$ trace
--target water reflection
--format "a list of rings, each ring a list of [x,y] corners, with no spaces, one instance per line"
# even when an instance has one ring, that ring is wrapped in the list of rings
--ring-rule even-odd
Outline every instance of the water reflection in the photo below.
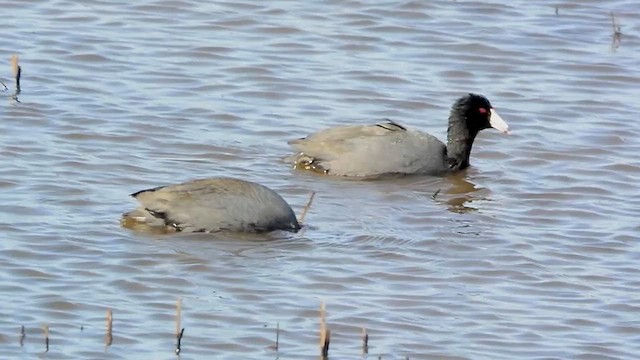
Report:
[[[486,189],[479,187],[467,179],[466,171],[465,171],[452,174],[446,177],[447,183],[451,187],[441,190],[439,194],[434,194],[434,198],[438,203],[446,205],[449,211],[456,213],[466,213],[478,210],[478,208],[468,205],[475,201],[482,200],[486,200]]]
[[[611,48],[611,52],[616,52],[616,51],[619,47],[621,43],[621,39],[622,35],[621,33],[614,33],[612,36]]]

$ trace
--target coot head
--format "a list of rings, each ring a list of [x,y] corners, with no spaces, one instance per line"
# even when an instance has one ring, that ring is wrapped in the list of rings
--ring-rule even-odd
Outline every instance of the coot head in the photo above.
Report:
[[[475,134],[484,129],[490,128],[494,128],[504,133],[508,133],[509,131],[507,123],[503,120],[493,108],[491,104],[487,98],[481,95],[471,93],[466,96],[460,98],[454,105],[454,110],[460,117],[460,118],[465,120],[470,133]]]

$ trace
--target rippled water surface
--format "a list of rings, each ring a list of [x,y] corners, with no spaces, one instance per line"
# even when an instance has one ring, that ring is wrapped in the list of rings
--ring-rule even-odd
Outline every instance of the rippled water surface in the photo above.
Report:
[[[411,1],[382,2],[354,1],[82,1],[5,1],[0,42],[0,77],[7,86],[0,109],[0,294],[0,351],[5,359],[51,358],[172,359],[174,355],[175,302],[182,298],[182,359],[303,359],[318,358],[318,308],[324,300],[332,334],[331,359],[360,359],[360,328],[370,331],[370,359],[636,359],[640,351],[640,188],[640,99],[640,7],[632,0],[547,2]],[[373,181],[345,181],[295,172],[281,159],[291,152],[286,142],[327,126],[349,123],[364,124],[388,118],[446,139],[447,112],[455,99],[468,91],[485,94],[513,129],[509,137],[487,129],[475,142],[471,169],[450,177],[411,177]],[[120,214],[136,206],[128,194],[141,189],[208,176],[234,176],[263,183],[280,192],[299,214],[311,191],[318,192],[301,233],[257,235],[202,234],[169,236],[137,234],[119,226]],[[16,102],[9,58],[19,54],[23,88]],[[114,314],[112,346],[104,350],[105,312],[110,307]],[[613,36],[610,11],[621,25],[622,36]],[[272,348],[278,322],[281,329],[278,354]],[[45,356],[44,325],[49,326],[50,350]],[[25,326],[26,337],[20,347],[20,326]]]

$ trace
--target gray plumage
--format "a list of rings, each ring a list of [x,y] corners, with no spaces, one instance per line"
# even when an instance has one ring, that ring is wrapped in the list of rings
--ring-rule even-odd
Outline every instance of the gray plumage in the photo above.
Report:
[[[300,227],[293,211],[284,199],[274,191],[260,184],[232,178],[209,178],[140,191],[130,195],[141,203],[141,207],[123,215],[123,223],[129,222],[142,223],[152,227],[166,227],[176,231],[189,232],[214,232],[224,230],[246,232],[262,232],[276,230],[298,231]]]
[[[291,141],[292,147],[299,152],[295,160],[296,164],[307,169],[338,176],[362,177],[398,173],[420,173],[426,170],[431,173],[436,173],[448,169],[445,162],[446,146],[432,135],[422,132],[405,128],[392,122],[372,125],[354,126],[345,126],[326,129],[302,139]]]
[[[452,107],[449,121],[447,145],[435,137],[422,131],[410,129],[391,121],[379,124],[358,126],[341,126],[322,130],[305,138],[294,140],[289,143],[297,153],[289,158],[295,168],[314,171],[330,175],[356,177],[373,177],[390,174],[438,174],[463,169],[469,166],[469,158],[473,141],[480,130],[491,127],[507,132],[508,127],[493,110],[488,100],[481,95],[469,94],[457,100]]]

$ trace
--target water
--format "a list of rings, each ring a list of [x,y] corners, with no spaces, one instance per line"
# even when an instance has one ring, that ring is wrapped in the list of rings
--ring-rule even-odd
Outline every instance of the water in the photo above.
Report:
[[[324,300],[332,336],[331,359],[360,359],[360,327],[369,329],[370,358],[401,359],[635,359],[640,351],[638,210],[640,206],[640,135],[638,95],[640,10],[633,1],[501,2],[448,1],[368,3],[355,1],[311,2],[239,2],[155,1],[140,5],[92,0],[84,2],[54,1],[5,2],[0,43],[0,77],[8,86],[0,112],[0,265],[1,271],[0,348],[5,359],[49,358],[174,359],[175,301],[182,298],[182,359],[291,359],[318,358],[318,308]],[[294,172],[280,160],[290,152],[286,141],[335,124],[366,124],[386,117],[444,138],[450,104],[466,91],[485,94],[513,130],[509,137],[487,129],[475,142],[471,169],[450,177],[411,177],[378,181],[344,181]],[[300,234],[144,236],[119,227],[120,214],[136,206],[128,194],[144,188],[222,174],[260,182],[280,192],[299,213],[313,190],[318,193]],[[22,91],[14,101],[9,57],[19,53],[23,70]],[[109,307],[114,311],[113,344],[104,351],[105,313]],[[622,26],[622,37],[614,39],[609,12],[613,11]],[[278,321],[281,329],[279,354],[272,351]],[[50,329],[50,351],[44,355],[44,324]],[[21,348],[18,334],[23,324],[27,335]]]

